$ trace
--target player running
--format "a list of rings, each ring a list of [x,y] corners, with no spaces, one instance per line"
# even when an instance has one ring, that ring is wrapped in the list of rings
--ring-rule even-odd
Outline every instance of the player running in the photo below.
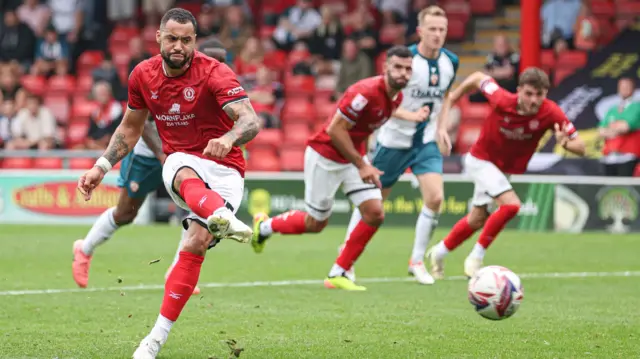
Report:
[[[442,126],[442,119],[448,117],[448,111],[441,108],[442,102],[454,82],[459,64],[458,56],[443,47],[447,32],[447,19],[444,10],[437,6],[429,6],[418,13],[418,32],[421,42],[410,47],[413,57],[413,75],[407,87],[403,89],[403,102],[390,121],[382,126],[377,137],[378,146],[374,154],[372,164],[385,173],[380,176],[383,200],[389,197],[393,185],[408,168],[416,175],[424,204],[417,219],[414,243],[407,271],[421,284],[433,284],[434,280],[425,268],[424,260],[429,241],[438,222],[439,213],[444,194],[442,177],[443,165],[443,157],[436,143],[436,127],[438,127],[438,135],[446,145],[445,154],[449,155],[450,143],[446,127]],[[347,235],[347,241],[353,227],[362,217],[356,208],[352,215]],[[355,281],[355,273],[353,268],[347,275]],[[429,121],[423,122],[426,117]]]
[[[558,144],[568,151],[581,156],[585,154],[585,144],[578,136],[576,129],[556,103],[546,98],[550,86],[548,76],[540,69],[531,67],[525,70],[520,76],[516,95],[503,89],[491,78],[483,73],[477,72],[468,77],[450,96],[442,106],[446,110],[467,93],[479,89],[489,101],[492,111],[485,121],[479,138],[465,158],[464,163],[467,172],[474,182],[473,206],[469,214],[457,222],[445,239],[432,247],[427,255],[432,265],[432,275],[437,279],[444,278],[443,261],[446,254],[458,247],[478,229],[483,228],[478,240],[464,264],[465,274],[470,277],[482,266],[485,251],[508,222],[518,214],[521,204],[507,177],[512,174],[521,174],[525,172],[529,161],[535,151],[542,136],[549,130],[555,131],[555,137]],[[489,213],[487,206],[495,201],[498,207],[493,213]]]
[[[161,55],[142,62],[134,69],[129,78],[128,108],[105,153],[79,180],[78,189],[88,201],[92,192],[111,168],[128,154],[140,137],[148,114],[154,117],[163,146],[163,152],[168,155],[163,167],[162,176],[165,187],[177,205],[193,212],[182,222],[187,230],[187,237],[182,245],[178,261],[166,280],[164,297],[157,321],[149,335],[144,338],[133,355],[134,358],[155,358],[167,338],[172,325],[176,321],[196,286],[207,249],[225,237],[244,243],[252,238],[252,230],[233,215],[239,207],[243,195],[245,162],[239,146],[253,139],[259,131],[259,119],[252,107],[244,90],[229,67],[194,50],[196,21],[192,14],[184,9],[173,8],[163,16],[156,38],[160,45]]]
[[[387,51],[384,75],[364,79],[349,87],[338,103],[337,111],[322,129],[310,138],[305,153],[304,175],[306,211],[290,211],[268,219],[265,214],[256,215],[254,222],[253,248],[258,253],[262,252],[267,240],[272,233],[291,234],[318,233],[328,224],[336,192],[340,187],[353,204],[361,209],[362,218],[355,226],[349,240],[325,279],[325,287],[349,290],[366,290],[344,276],[364,250],[366,245],[382,223],[384,216],[379,176],[383,173],[368,162],[365,156],[367,140],[371,133],[385,122],[402,101],[402,90],[410,80],[412,69],[412,54],[406,46],[396,46]]]
[[[72,264],[72,272],[74,280],[80,288],[86,288],[88,283],[90,264],[96,247],[107,241],[118,229],[131,223],[136,217],[148,194],[155,191],[162,183],[162,165],[167,157],[162,151],[162,142],[158,134],[155,123],[151,117],[146,123],[141,138],[137,143],[132,151],[122,161],[118,182],[118,186],[122,188],[118,202],[116,206],[108,209],[98,218],[84,239],[76,240],[73,245],[74,260]],[[223,62],[226,56],[226,51],[220,41],[214,39],[210,39],[203,42],[200,46],[200,51]],[[174,262],[167,272],[167,276],[177,261],[178,255],[177,252]],[[182,230],[181,244],[185,237],[186,231]],[[200,288],[194,287],[194,294],[199,294]]]

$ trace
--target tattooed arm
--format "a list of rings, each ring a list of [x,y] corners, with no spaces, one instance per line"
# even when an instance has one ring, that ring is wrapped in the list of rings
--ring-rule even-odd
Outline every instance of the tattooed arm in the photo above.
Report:
[[[162,149],[162,142],[160,138],[158,133],[156,124],[154,120],[150,120],[145,123],[144,128],[142,133],[142,137],[144,141],[154,154],[158,160],[162,163],[164,163],[166,156]]]
[[[254,110],[248,98],[243,100],[231,103],[224,107],[224,110],[231,119],[235,121],[235,124],[232,129],[223,136],[231,140],[234,146],[240,146],[252,140],[257,135],[260,130],[260,119]]]
[[[110,143],[102,156],[113,166],[125,157],[133,148],[143,133],[143,129],[148,115],[148,110],[132,110],[127,108],[122,121],[111,138]]]

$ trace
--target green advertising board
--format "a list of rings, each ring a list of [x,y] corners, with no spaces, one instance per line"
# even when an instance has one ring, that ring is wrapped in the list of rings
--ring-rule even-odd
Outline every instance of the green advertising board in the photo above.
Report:
[[[249,222],[254,214],[260,212],[265,212],[272,216],[290,210],[304,210],[304,182],[299,179],[255,179],[247,178],[245,185],[245,196],[237,216],[245,222]],[[554,184],[542,183],[514,183],[513,186],[522,201],[521,210],[516,220],[510,222],[508,227],[529,231],[542,231],[552,229],[554,202]],[[419,191],[413,187],[411,181],[401,181],[394,186],[390,197],[384,201],[385,217],[385,225],[400,226],[413,226],[422,207],[422,201]],[[442,205],[440,221],[440,227],[450,227],[467,214],[470,208],[470,202],[473,192],[473,183],[460,181],[445,182],[445,195]],[[352,206],[348,200],[342,193],[337,193],[330,224],[337,225],[347,225],[352,211]]]

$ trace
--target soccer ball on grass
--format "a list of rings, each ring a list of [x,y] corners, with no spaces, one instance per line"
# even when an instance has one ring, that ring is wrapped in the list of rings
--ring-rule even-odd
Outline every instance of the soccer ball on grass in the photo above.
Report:
[[[468,296],[470,303],[474,306],[476,311],[484,318],[492,320],[502,320],[510,317],[518,310],[524,295],[523,289],[520,278],[510,270],[501,266],[488,266],[482,268],[476,272],[469,282],[468,289]]]

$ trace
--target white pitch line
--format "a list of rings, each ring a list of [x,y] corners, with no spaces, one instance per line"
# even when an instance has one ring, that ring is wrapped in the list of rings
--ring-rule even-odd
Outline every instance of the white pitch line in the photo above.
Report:
[[[16,296],[50,294],[79,293],[118,291],[124,292],[127,291],[160,290],[164,289],[164,285],[154,284],[141,284],[136,286],[103,287],[77,288],[51,289],[21,290],[16,290],[0,291],[0,296]],[[640,277],[640,271],[621,271],[617,272],[563,272],[541,273],[524,273],[518,274],[521,278],[528,279],[545,279],[554,278],[558,279],[581,278],[606,277]],[[198,284],[202,288],[218,288],[251,287],[288,286],[311,285],[319,285],[323,284],[323,280],[314,279],[312,280],[294,280],[272,281],[262,281],[229,283],[215,282]],[[413,281],[412,277],[383,277],[379,278],[362,278],[358,279],[358,283],[371,283],[402,282]],[[464,276],[452,276],[445,279],[457,281],[468,279]]]

